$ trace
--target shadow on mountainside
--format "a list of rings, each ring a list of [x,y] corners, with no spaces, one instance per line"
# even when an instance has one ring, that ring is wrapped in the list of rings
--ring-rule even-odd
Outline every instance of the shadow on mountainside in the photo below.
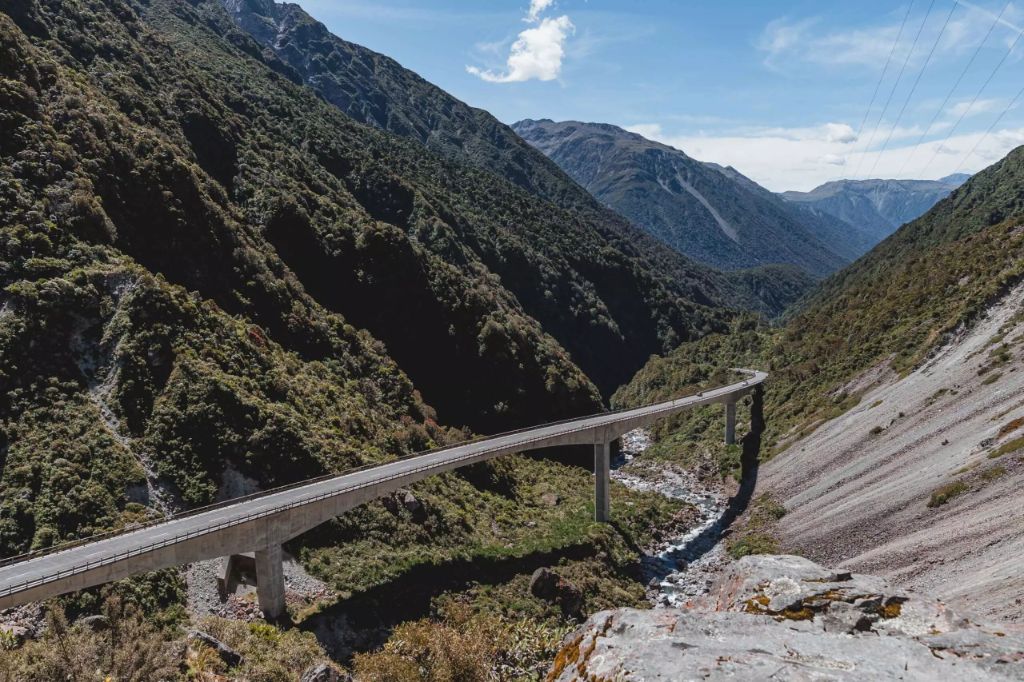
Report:
[[[595,556],[600,548],[593,542],[585,539],[580,542],[547,551],[530,553],[519,557],[462,559],[435,564],[420,564],[395,579],[351,596],[325,608],[297,625],[302,630],[313,632],[322,646],[337,661],[348,664],[354,654],[379,648],[388,640],[394,627],[404,622],[425,617],[431,614],[433,598],[446,592],[463,590],[473,585],[493,585],[507,582],[519,575],[529,575],[538,568],[556,565],[561,559],[580,560]]]
[[[722,530],[726,529],[734,522],[736,518],[746,510],[753,496],[757,481],[759,469],[759,459],[762,443],[762,436],[765,429],[765,424],[763,408],[763,388],[758,386],[752,394],[750,410],[750,430],[741,441],[742,448],[741,463],[741,481],[738,491],[729,501],[726,509],[721,518]]]
[[[660,581],[678,571],[679,567],[696,561],[712,550],[722,539],[733,523],[747,508],[755,491],[759,469],[759,458],[765,424],[763,409],[763,390],[759,385],[752,394],[750,410],[750,431],[741,439],[741,482],[736,494],[730,498],[721,516],[687,543],[665,554],[648,558],[645,562],[648,575]]]

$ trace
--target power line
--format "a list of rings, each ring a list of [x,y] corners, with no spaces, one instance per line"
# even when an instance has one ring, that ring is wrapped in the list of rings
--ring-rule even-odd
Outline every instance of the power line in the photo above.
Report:
[[[1022,88],[1008,105],[993,122],[982,136],[974,145],[965,157],[961,160],[953,174],[959,173],[963,166],[974,153],[980,145],[989,135],[1001,121],[1006,114],[1014,107],[1017,102],[1024,94],[1024,88]]]
[[[943,141],[936,148],[924,171],[933,164],[938,155],[939,151],[951,137],[978,100],[981,95],[994,78],[997,73],[1012,53],[1022,36],[1024,36],[1024,31],[1019,31],[1016,37],[1006,52],[977,92],[969,105],[962,113]]]
[[[942,38],[949,23],[959,4],[959,0],[955,0],[953,5],[938,35],[907,96],[881,150],[876,157],[869,175],[873,174],[882,155],[885,151],[909,104]],[[922,32],[935,3],[933,0],[921,28]]]
[[[932,0],[924,20],[921,25],[909,50],[895,82],[891,90],[885,106],[873,133],[871,138],[873,142],[874,135],[882,121],[894,95],[901,81],[903,75],[918,42],[932,8],[936,0]],[[890,139],[893,130],[890,130]],[[877,165],[877,156],[875,162]],[[874,164],[871,169],[874,170]]]
[[[1008,0],[999,14],[994,20],[985,36],[960,74],[958,78],[937,110],[925,130],[912,148],[911,152],[897,174],[901,176],[915,155],[918,148],[930,132],[937,120],[944,110],[990,37],[1001,20],[1003,15],[1014,0]]]
[[[871,103],[865,113],[858,136],[859,139],[869,115],[870,110],[873,105],[879,88],[888,70],[891,59],[895,52],[901,39],[909,17],[913,8],[914,0],[910,0],[907,10],[902,22],[898,33],[891,50],[881,77],[875,89],[875,93],[872,97]],[[859,175],[860,169],[863,164],[863,154],[858,163],[857,169],[851,178],[855,178]],[[865,149],[870,148],[877,130],[877,124],[876,126]],[[880,122],[888,106],[888,101],[879,119]],[[891,100],[892,92],[889,98]]]

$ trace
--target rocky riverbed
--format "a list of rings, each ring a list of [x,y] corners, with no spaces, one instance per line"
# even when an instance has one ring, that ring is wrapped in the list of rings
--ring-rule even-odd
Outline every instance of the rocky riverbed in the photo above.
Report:
[[[650,435],[642,428],[623,435],[618,459],[611,475],[614,479],[633,489],[658,492],[666,496],[689,503],[697,510],[697,523],[682,535],[665,539],[644,558],[644,571],[650,587],[648,595],[653,605],[665,607],[678,606],[707,593],[715,578],[731,560],[721,543],[722,519],[729,497],[723,485],[711,483],[712,478],[665,462],[648,462],[639,457],[651,444]]]

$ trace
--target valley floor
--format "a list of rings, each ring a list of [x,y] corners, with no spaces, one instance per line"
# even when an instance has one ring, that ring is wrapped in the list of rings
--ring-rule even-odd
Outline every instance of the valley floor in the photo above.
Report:
[[[782,547],[827,565],[885,576],[902,585],[935,594],[959,609],[1024,624],[1024,572],[1020,571],[1024,547],[1024,371],[1020,371],[1024,342],[1024,286],[1019,286],[989,309],[987,316],[937,352],[925,366],[902,378],[880,368],[868,373],[846,388],[851,395],[864,390],[858,406],[839,418],[827,422],[762,467],[758,492],[770,492],[789,510],[779,523]]]

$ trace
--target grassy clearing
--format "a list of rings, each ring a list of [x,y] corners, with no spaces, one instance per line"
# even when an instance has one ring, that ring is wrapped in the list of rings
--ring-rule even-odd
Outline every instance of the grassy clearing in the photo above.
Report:
[[[985,482],[990,482],[1000,478],[1007,474],[1007,469],[1002,466],[996,466],[982,472],[980,475],[981,480]]]
[[[727,541],[727,551],[735,558],[753,554],[777,554],[781,546],[777,536],[777,524],[787,513],[786,508],[771,495],[766,493],[754,500],[741,526],[732,533]]]

